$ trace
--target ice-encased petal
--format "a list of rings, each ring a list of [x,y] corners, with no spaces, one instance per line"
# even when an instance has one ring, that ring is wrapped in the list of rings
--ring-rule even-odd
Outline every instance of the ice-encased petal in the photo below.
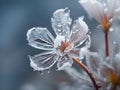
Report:
[[[29,45],[38,49],[48,50],[52,50],[54,47],[54,38],[52,34],[46,29],[48,28],[34,27],[32,29],[28,30],[27,35],[27,39],[29,43]]]
[[[53,14],[53,17],[51,19],[52,26],[54,30],[57,35],[62,35],[67,36],[69,34],[70,30],[71,21],[72,21],[70,17],[70,16],[69,12],[70,14],[70,10],[66,8],[64,9],[60,9],[56,10]]]
[[[86,39],[87,37],[88,29],[89,31],[87,24],[84,22],[82,17],[79,17],[73,24],[71,32],[70,41],[68,42],[73,43],[80,43]]]
[[[112,18],[115,12],[116,6],[117,8],[116,1],[117,0],[107,0],[108,7],[107,16],[108,14],[108,19]]]
[[[115,69],[111,63],[111,60],[114,60],[110,57],[106,57],[108,58],[105,58],[101,65],[100,64],[99,71],[101,76],[105,78],[108,78],[108,75],[111,73],[109,72],[114,72],[115,70]]]
[[[80,49],[81,48],[86,48],[86,49],[90,48],[91,44],[91,39],[90,35],[87,35],[87,36],[84,40],[74,44],[74,48]]]
[[[73,63],[73,59],[72,61],[71,58],[67,55],[62,57],[61,57],[57,63],[58,70],[63,70],[68,67],[71,67]]]
[[[98,21],[100,22],[104,21],[105,17],[104,19],[104,9],[102,4],[96,0],[79,0],[79,2],[83,7],[86,11],[90,17],[94,18]]]
[[[30,60],[31,67],[35,70],[39,71],[48,69],[52,67],[56,62],[58,59],[60,57],[53,52],[45,52],[47,53],[43,53],[33,56],[29,56]]]

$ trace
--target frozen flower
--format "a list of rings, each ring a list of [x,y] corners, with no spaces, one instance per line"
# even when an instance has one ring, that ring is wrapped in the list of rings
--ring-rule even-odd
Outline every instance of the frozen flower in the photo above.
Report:
[[[47,28],[37,27],[31,28],[33,29],[28,30],[27,35],[27,39],[29,43],[29,45],[38,49],[45,50],[46,50],[46,52],[33,56],[29,56],[31,65],[34,69],[39,71],[49,69],[57,62],[57,66],[58,70],[61,70],[65,68],[65,67],[69,67],[72,65],[73,61],[71,60],[71,56],[74,56],[80,58],[80,53],[81,43],[83,46],[89,47],[89,39],[90,41],[90,39],[87,33],[88,33],[88,27],[86,23],[84,22],[82,17],[80,17],[72,23],[74,24],[72,25],[71,26],[72,20],[69,15],[70,11],[71,10],[65,9],[61,9],[57,10],[53,13],[53,17],[51,19],[52,27],[55,32],[56,36],[55,38],[50,32],[49,32]],[[85,43],[85,40],[88,44],[86,44],[83,45],[83,43]]]
[[[86,11],[90,17],[91,17],[97,20],[100,24],[104,31],[104,32],[108,32],[112,24],[113,19],[116,17],[120,10],[120,9],[117,4],[118,1],[116,0],[105,0],[104,3],[101,3],[97,0],[81,0],[79,1],[80,3]]]
[[[112,54],[109,57],[105,57],[102,53],[98,52],[100,53],[92,52],[88,51],[86,54],[86,61],[87,67],[90,73],[91,73],[95,80],[99,89],[96,90],[120,90],[120,50],[118,45],[117,45],[114,50]],[[92,83],[91,84],[90,89],[93,90],[95,89]],[[85,86],[85,82],[83,85]],[[88,87],[87,83],[86,84]]]

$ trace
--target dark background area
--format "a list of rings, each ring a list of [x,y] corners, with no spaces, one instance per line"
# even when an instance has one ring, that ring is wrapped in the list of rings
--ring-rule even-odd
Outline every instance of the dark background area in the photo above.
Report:
[[[94,20],[91,25],[91,21],[87,18],[86,12],[83,9],[78,2],[78,0],[0,0],[0,90],[58,90],[59,82],[60,84],[63,80],[64,81],[70,82],[69,79],[65,73],[61,71],[60,72],[53,70],[51,70],[49,74],[47,73],[41,75],[40,72],[34,72],[29,63],[28,55],[34,55],[40,53],[41,51],[29,46],[28,47],[28,43],[26,39],[26,34],[29,28],[36,27],[42,26],[40,27],[46,27],[52,32],[53,32],[51,26],[50,20],[54,11],[61,8],[65,8],[67,7],[70,9],[71,13],[71,18],[74,20],[78,18],[80,16],[84,15],[85,19],[84,19],[87,23],[92,32],[94,28],[95,27],[96,27]],[[98,32],[102,33],[101,32],[100,29]]]

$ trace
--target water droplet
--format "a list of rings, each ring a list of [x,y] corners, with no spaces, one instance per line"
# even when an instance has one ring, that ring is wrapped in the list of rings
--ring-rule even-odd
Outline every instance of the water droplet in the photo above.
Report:
[[[43,75],[44,74],[43,71],[39,71],[40,75]]]
[[[106,3],[103,3],[103,6],[106,7]]]
[[[62,25],[60,24],[58,24],[58,27],[62,27]],[[61,31],[60,28],[59,31]]]
[[[71,11],[67,8],[65,8],[64,12],[67,13],[69,13]]]
[[[118,20],[120,20],[120,16],[118,16]]]
[[[109,10],[106,8],[103,10],[106,12]]]
[[[112,29],[111,27],[109,31],[113,31],[113,27]]]
[[[117,44],[117,42],[115,41],[113,41],[113,44]]]
[[[76,33],[77,32],[80,30],[76,29]]]
[[[58,33],[61,35],[62,35],[62,33]]]
[[[112,23],[113,19],[110,19],[109,22]]]
[[[50,69],[48,69],[47,71],[48,75],[50,73]]]
[[[89,31],[88,34],[91,34],[91,31]]]
[[[63,30],[59,29],[57,30],[60,32]]]

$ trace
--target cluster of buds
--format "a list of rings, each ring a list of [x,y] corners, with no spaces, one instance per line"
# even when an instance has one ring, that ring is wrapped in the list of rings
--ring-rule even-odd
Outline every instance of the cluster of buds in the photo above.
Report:
[[[70,11],[68,8],[56,10],[53,14],[53,16],[51,19],[52,27],[55,33],[55,36],[51,34],[47,28],[39,27],[34,27],[27,32],[27,39],[29,43],[29,45],[38,49],[44,50],[46,52],[33,56],[29,56],[30,62],[31,67],[35,70],[40,71],[47,70],[57,63],[57,70],[65,70],[69,75],[78,77],[79,82],[81,87],[79,90],[120,90],[120,48],[118,44],[115,44],[115,47],[112,53],[109,53],[108,33],[113,24],[114,21],[117,17],[120,9],[117,5],[118,0],[108,0],[103,3],[107,2],[105,3],[107,4],[100,3],[99,1],[95,0],[80,0],[79,2],[83,7],[90,17],[91,17],[98,21],[105,35],[105,56],[103,52],[92,52],[89,50],[91,43],[91,38],[90,38],[88,25],[84,22],[83,17],[83,16],[80,17],[73,22],[71,18],[70,17]],[[73,62],[74,62],[80,66],[86,74],[84,76],[81,72],[80,76],[76,75],[76,74],[72,68],[71,70],[72,66]],[[84,59],[85,64],[80,61],[84,58]]]

